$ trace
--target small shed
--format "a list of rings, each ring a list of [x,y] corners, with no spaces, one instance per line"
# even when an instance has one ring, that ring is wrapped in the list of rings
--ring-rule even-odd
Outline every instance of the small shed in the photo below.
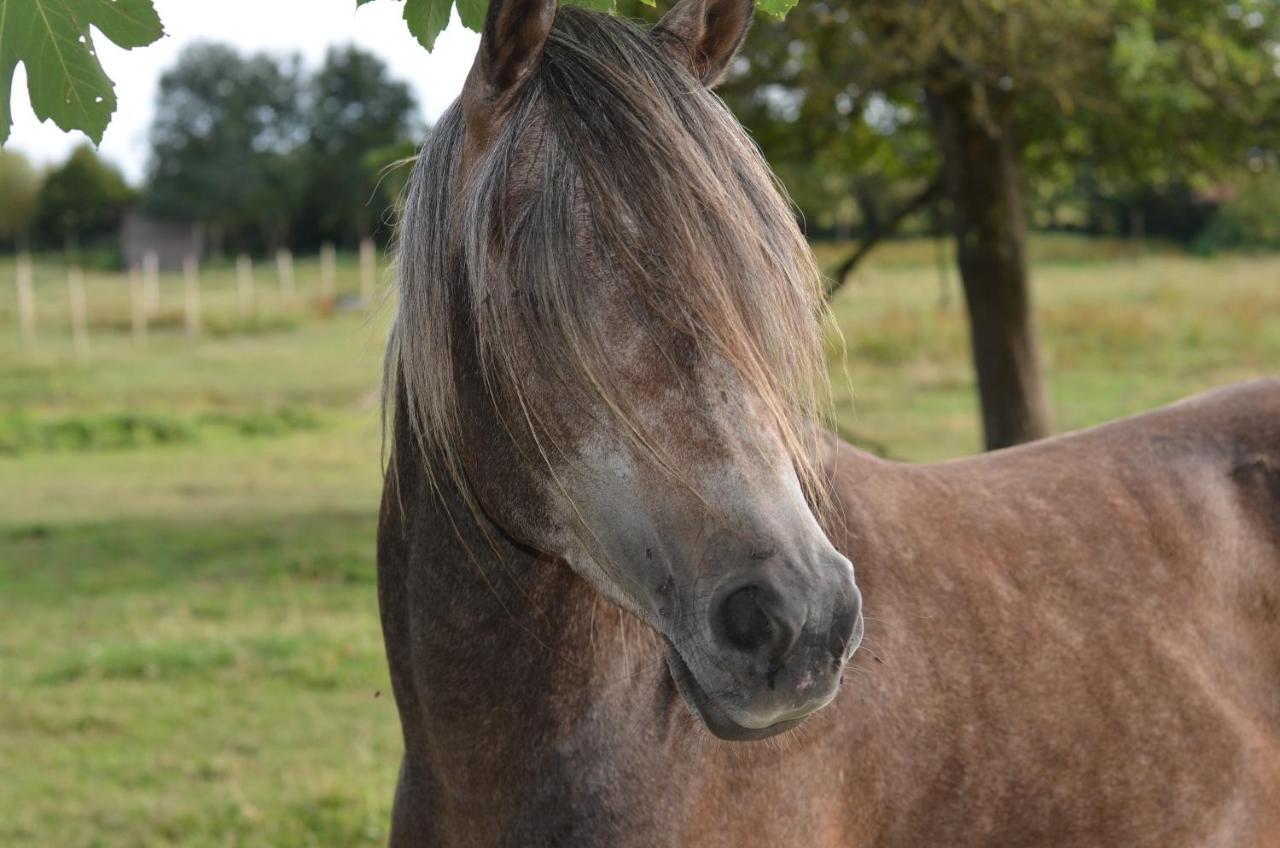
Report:
[[[199,224],[155,219],[134,210],[127,213],[121,227],[121,248],[126,267],[140,267],[148,253],[155,253],[160,270],[179,270],[187,257],[203,258],[204,240],[203,228]]]

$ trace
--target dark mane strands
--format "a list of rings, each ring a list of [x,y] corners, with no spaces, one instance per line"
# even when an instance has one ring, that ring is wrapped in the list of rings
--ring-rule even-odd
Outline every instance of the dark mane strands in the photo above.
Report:
[[[643,322],[661,321],[700,351],[728,362],[754,405],[780,432],[804,486],[819,503],[825,490],[816,468],[814,437],[822,392],[821,279],[791,208],[756,147],[720,100],[678,66],[644,30],[624,21],[561,7],[538,67],[513,104],[498,136],[466,185],[457,185],[465,128],[460,105],[451,106],[427,141],[408,188],[399,246],[400,308],[392,331],[384,386],[389,403],[397,382],[402,380],[420,449],[443,460],[445,472],[467,493],[458,458],[459,428],[451,322],[466,315],[490,390],[511,397],[541,431],[521,390],[524,340],[549,358],[547,364],[563,381],[592,393],[615,417],[622,431],[663,468],[677,473],[646,437],[627,397],[611,381],[605,354],[611,341],[582,294],[599,281],[584,273],[584,251],[619,277]],[[538,173],[518,183],[515,175],[531,163]]]

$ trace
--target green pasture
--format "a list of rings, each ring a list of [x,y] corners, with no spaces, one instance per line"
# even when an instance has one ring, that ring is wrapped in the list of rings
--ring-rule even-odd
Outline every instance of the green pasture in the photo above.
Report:
[[[383,843],[397,763],[398,728],[384,667],[374,592],[373,540],[379,484],[378,376],[387,311],[369,313],[350,297],[358,288],[355,258],[342,258],[336,300],[320,298],[315,261],[299,262],[293,302],[276,290],[271,266],[258,270],[255,312],[239,314],[233,268],[214,266],[202,274],[202,336],[184,335],[180,277],[164,276],[160,309],[143,345],[129,336],[128,286],[122,275],[89,273],[90,349],[78,356],[70,342],[64,269],[46,261],[37,265],[38,334],[33,348],[19,345],[11,263],[0,257],[0,846],[267,845],[340,846]],[[1057,426],[1072,429],[1137,412],[1203,389],[1280,370],[1280,255],[1205,259],[1123,244],[1040,237],[1034,241],[1036,305]],[[833,392],[841,431],[870,449],[916,462],[976,451],[979,432],[957,276],[940,274],[934,244],[915,242],[885,245],[833,303],[843,342],[832,341]],[[839,248],[819,246],[823,262],[839,257]]]

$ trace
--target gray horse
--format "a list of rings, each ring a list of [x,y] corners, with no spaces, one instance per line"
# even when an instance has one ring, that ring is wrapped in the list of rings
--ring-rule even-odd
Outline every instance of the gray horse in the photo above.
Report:
[[[409,187],[399,251],[400,303],[386,368],[391,448],[379,538],[379,590],[385,639],[406,744],[393,816],[393,845],[634,846],[1280,846],[1280,381],[1250,383],[1102,428],[967,460],[922,467],[886,463],[840,443],[816,426],[824,394],[821,281],[793,216],[758,152],[710,89],[726,71],[752,20],[751,0],[682,0],[653,30],[544,0],[491,0],[481,46],[463,95],[431,136]]]

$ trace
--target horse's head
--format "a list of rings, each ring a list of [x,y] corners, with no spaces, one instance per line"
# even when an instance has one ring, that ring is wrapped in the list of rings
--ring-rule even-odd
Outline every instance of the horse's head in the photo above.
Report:
[[[794,217],[754,146],[710,88],[728,68],[753,16],[751,0],[683,0],[652,30],[545,0],[491,0],[479,52],[462,96],[427,141],[407,198],[400,248],[401,301],[392,355],[417,432],[439,476],[459,488],[479,515],[517,543],[569,564],[606,596],[638,615],[666,639],[671,673],[691,706],[717,736],[734,739],[762,738],[792,726],[833,698],[844,666],[862,636],[860,600],[849,561],[834,549],[816,517],[824,498],[814,411],[822,386],[820,279]]]

